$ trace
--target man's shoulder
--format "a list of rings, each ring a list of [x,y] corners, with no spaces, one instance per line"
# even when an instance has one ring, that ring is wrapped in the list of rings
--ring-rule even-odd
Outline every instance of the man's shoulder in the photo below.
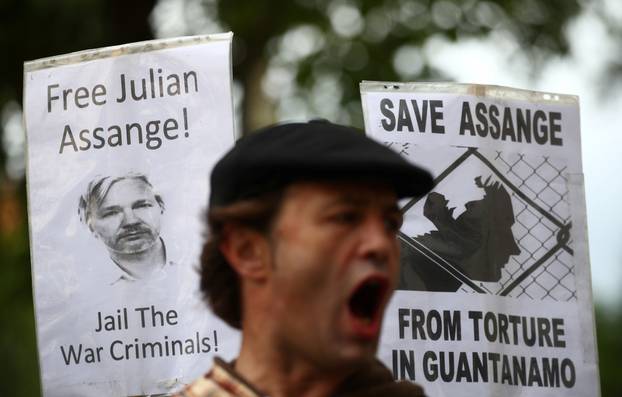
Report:
[[[379,360],[375,360],[354,373],[343,382],[334,397],[384,397],[388,396],[395,397],[426,397],[422,387],[414,383],[406,381],[395,381],[391,372]]]

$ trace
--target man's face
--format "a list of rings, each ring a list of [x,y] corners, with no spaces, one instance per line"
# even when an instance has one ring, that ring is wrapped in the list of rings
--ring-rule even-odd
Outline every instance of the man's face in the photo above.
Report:
[[[109,250],[122,254],[131,254],[143,252],[153,246],[159,237],[160,229],[160,218],[162,211],[150,186],[142,180],[134,178],[128,178],[115,182],[109,189],[100,206],[92,209],[90,226],[95,236],[103,241]]]
[[[269,281],[273,296],[272,314],[280,332],[279,341],[282,348],[300,355],[318,367],[329,369],[351,365],[373,356],[376,350],[384,309],[395,286],[399,263],[399,251],[396,234],[403,221],[393,191],[383,186],[359,184],[297,183],[288,188],[270,236],[273,263]]]

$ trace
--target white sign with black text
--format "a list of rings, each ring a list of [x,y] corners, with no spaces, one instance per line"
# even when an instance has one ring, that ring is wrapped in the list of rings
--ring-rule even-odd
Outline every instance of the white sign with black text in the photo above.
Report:
[[[240,336],[208,311],[200,296],[198,267],[204,229],[202,214],[207,204],[209,172],[214,164],[234,143],[231,79],[231,33],[153,41],[80,52],[26,63],[24,104],[28,149],[28,194],[33,284],[42,385],[45,396],[112,396],[165,394],[181,388],[210,367],[214,354],[230,359],[236,355]]]
[[[436,184],[427,196],[402,202],[405,222],[400,232],[401,266],[399,288],[386,312],[379,357],[393,370],[395,377],[421,383],[430,396],[599,396],[599,390],[581,158],[578,97],[542,93],[492,86],[439,83],[395,83],[363,82],[361,90],[367,134],[401,153],[408,159],[431,170]]]

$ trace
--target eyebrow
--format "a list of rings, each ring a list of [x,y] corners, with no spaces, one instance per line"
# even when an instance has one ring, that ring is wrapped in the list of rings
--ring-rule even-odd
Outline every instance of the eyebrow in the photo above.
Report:
[[[152,202],[151,200],[147,199],[142,199],[132,202],[132,206],[137,205],[143,204],[146,203],[151,204]]]
[[[120,207],[122,206],[114,205],[109,205],[111,206],[100,207],[96,209],[97,214],[98,213],[106,211],[115,210],[122,208]]]
[[[98,208],[97,211],[98,212],[109,210],[114,210],[122,208],[122,206],[114,204],[113,205],[103,206]],[[151,203],[155,202],[155,200],[147,199],[140,199],[131,203],[132,206],[138,205],[146,203]]]

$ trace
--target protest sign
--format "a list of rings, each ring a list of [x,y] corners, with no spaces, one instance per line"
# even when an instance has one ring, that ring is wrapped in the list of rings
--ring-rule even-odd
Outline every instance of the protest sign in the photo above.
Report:
[[[167,394],[184,386],[208,368],[215,354],[228,358],[236,356],[240,336],[208,312],[199,295],[197,270],[203,235],[202,213],[207,203],[209,173],[216,160],[234,144],[231,84],[231,33],[153,41],[80,52],[25,63],[24,103],[27,138],[28,171],[27,177],[32,268],[38,343],[43,393],[47,396],[111,396]]]
[[[403,154],[407,158],[430,169],[435,178],[435,187],[427,196],[402,203],[405,222],[400,232],[401,270],[398,290],[386,312],[379,356],[393,371],[396,378],[420,382],[430,396],[598,396],[599,388],[589,264],[580,141],[578,101],[577,97],[479,85],[363,82],[361,90],[367,134]]]

